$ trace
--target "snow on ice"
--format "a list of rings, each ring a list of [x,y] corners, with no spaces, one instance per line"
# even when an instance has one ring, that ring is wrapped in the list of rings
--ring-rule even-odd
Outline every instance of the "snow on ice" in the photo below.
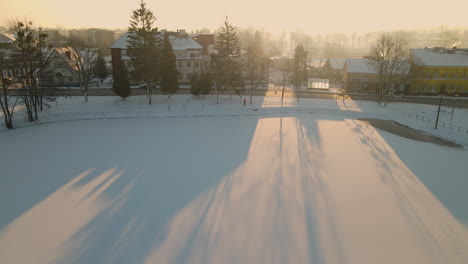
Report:
[[[278,97],[254,97],[254,104],[243,107],[238,97],[222,97],[219,106],[210,95],[202,100],[178,94],[171,103],[163,96],[155,96],[155,105],[145,105],[145,99],[135,96],[124,101],[111,97],[92,97],[87,105],[79,98],[61,98],[58,103],[41,114],[39,123],[31,124],[16,118],[17,130],[0,129],[0,263],[359,263],[465,263],[468,258],[468,180],[466,172],[468,137],[446,129],[435,130],[425,123],[403,117],[400,112],[410,112],[433,117],[437,106],[393,103],[385,108],[376,107],[376,103],[317,99],[286,99],[282,107]],[[404,138],[373,127],[358,118],[373,118],[391,120],[459,143],[465,148],[451,148]],[[441,119],[468,128],[468,110],[457,109],[451,121],[450,109],[443,109]]]

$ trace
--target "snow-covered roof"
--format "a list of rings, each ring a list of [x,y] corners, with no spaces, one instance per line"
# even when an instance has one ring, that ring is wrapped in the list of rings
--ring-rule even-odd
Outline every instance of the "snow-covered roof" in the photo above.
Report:
[[[174,50],[179,50],[198,49],[203,49],[203,47],[197,42],[191,38],[189,37],[181,37],[171,36],[170,39],[172,45]]]
[[[16,40],[15,39],[14,35],[7,33],[0,33],[0,43],[12,43]]]
[[[344,66],[346,59],[347,58],[329,58],[331,68],[335,70],[342,70]]]
[[[192,39],[193,38],[188,37],[170,36],[169,38],[173,47],[173,50],[180,50],[197,49],[202,50],[203,48],[199,43]],[[130,33],[126,33],[123,35],[108,47],[111,49],[114,48],[127,49],[128,41],[128,37]]]
[[[468,49],[454,49],[436,48],[430,49],[426,48],[424,49],[410,49],[411,54],[415,59],[419,60],[418,62],[425,66],[431,66],[438,67],[436,66],[457,67],[468,67]]]
[[[371,60],[363,58],[349,58],[351,59],[346,59],[347,71],[347,72],[352,73],[365,73],[370,74],[377,73],[377,71]]]
[[[309,61],[308,65],[312,67],[321,68],[326,62],[326,60],[319,58],[313,58]]]

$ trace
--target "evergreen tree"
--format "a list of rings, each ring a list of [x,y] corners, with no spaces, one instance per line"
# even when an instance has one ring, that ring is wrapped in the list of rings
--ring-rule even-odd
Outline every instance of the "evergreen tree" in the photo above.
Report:
[[[152,27],[156,19],[152,11],[146,8],[146,3],[143,1],[140,2],[140,7],[132,12],[130,23],[128,40],[127,55],[130,57],[133,69],[130,71],[131,79],[136,82],[144,82],[147,87],[148,104],[151,104],[152,94],[152,87],[158,83],[160,76],[159,62],[160,58],[160,38],[157,37],[158,32],[158,28]]]
[[[197,73],[196,72],[192,74],[190,83],[191,85],[191,94],[195,96],[199,96],[201,91],[201,85],[200,79]]]
[[[240,42],[235,27],[230,24],[226,17],[224,24],[217,32],[215,38],[215,49],[217,53],[214,57],[214,75],[217,85],[215,87],[228,88],[230,97],[231,99],[231,91],[239,87],[243,87],[241,63],[239,62],[240,52]],[[217,97],[218,96],[217,89],[216,90]]]
[[[170,101],[172,95],[177,92],[178,86],[178,79],[179,73],[177,69],[176,62],[176,58],[173,51],[172,45],[170,41],[169,36],[165,33],[163,40],[163,44],[161,56],[161,90],[163,94],[168,94]]]
[[[206,72],[205,72],[201,74],[200,81],[200,94],[203,95],[209,94],[211,91],[212,86],[213,82],[210,74]]]
[[[121,63],[117,65],[116,69],[114,69],[113,76],[114,81],[113,84],[113,89],[116,94],[124,99],[127,97],[129,97],[131,93],[130,88],[130,83],[129,81],[127,68],[126,68],[124,63]]]
[[[105,61],[101,54],[99,53],[96,61],[95,68],[95,74],[98,78],[103,79],[107,78],[108,72]]]
[[[307,79],[307,68],[306,70],[307,62],[307,53],[304,48],[302,44],[296,46],[294,55],[294,59],[292,72],[293,76],[292,78],[293,88],[296,93],[297,101],[299,101],[299,98],[301,86],[303,82]]]

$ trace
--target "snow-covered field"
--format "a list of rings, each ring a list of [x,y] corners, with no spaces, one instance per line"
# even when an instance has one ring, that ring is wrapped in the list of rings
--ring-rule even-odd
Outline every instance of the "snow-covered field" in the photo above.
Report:
[[[409,104],[393,104],[381,109],[375,103],[313,99],[301,99],[299,105],[291,98],[286,98],[282,108],[278,97],[255,97],[253,105],[242,106],[238,97],[222,97],[218,106],[210,95],[201,100],[178,94],[170,104],[165,96],[155,96],[153,106],[145,105],[145,97],[133,97],[124,102],[112,97],[91,97],[89,103],[83,104],[81,98],[62,98],[49,109],[41,113],[40,122],[32,125],[16,116],[15,130],[0,129],[0,263],[358,263],[466,263],[468,256],[468,182],[466,167],[468,156],[468,135],[461,135],[447,129],[434,130],[429,124],[402,116],[400,112],[410,112],[434,118],[437,106]],[[375,118],[392,120],[457,142],[466,148],[456,149],[410,140],[374,128],[356,119]],[[468,128],[468,109],[455,109],[454,120],[450,120],[450,109],[442,109],[441,120]]]

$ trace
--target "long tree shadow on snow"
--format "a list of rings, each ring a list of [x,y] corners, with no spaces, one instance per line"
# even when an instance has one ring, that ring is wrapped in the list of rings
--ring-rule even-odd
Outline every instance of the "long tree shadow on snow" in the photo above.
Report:
[[[198,124],[184,124],[184,120],[170,121],[178,124],[174,127],[162,128],[156,124],[138,119],[126,121],[129,126],[160,132],[142,134],[134,130],[133,136],[144,137],[138,141],[132,141],[132,134],[127,133],[118,120],[109,120],[105,127],[95,131],[84,130],[80,137],[93,140],[79,140],[79,147],[75,147],[74,141],[58,136],[57,142],[64,141],[63,148],[72,148],[75,152],[67,151],[70,162],[69,172],[65,171],[58,173],[41,173],[40,183],[26,193],[22,190],[23,184],[11,184],[9,193],[20,197],[25,196],[24,206],[14,210],[2,210],[4,225],[0,231],[0,243],[7,254],[0,254],[0,259],[12,257],[10,263],[26,257],[25,263],[37,262],[98,263],[135,263],[142,262],[152,244],[169,218],[186,205],[218,182],[222,176],[234,170],[246,157],[257,119],[252,117],[240,119],[233,117],[211,127],[217,129],[230,124],[230,131],[221,130],[216,134],[203,132],[206,124],[213,121],[202,118],[197,119]],[[162,144],[164,138],[153,138],[155,136],[164,137],[165,132],[176,134],[177,142]],[[108,149],[103,150],[94,148],[94,140],[100,140]],[[67,129],[81,129],[81,123],[67,124]],[[23,250],[28,250],[28,256],[22,254]],[[26,172],[21,177],[27,178]],[[86,150],[85,156],[81,150]]]

